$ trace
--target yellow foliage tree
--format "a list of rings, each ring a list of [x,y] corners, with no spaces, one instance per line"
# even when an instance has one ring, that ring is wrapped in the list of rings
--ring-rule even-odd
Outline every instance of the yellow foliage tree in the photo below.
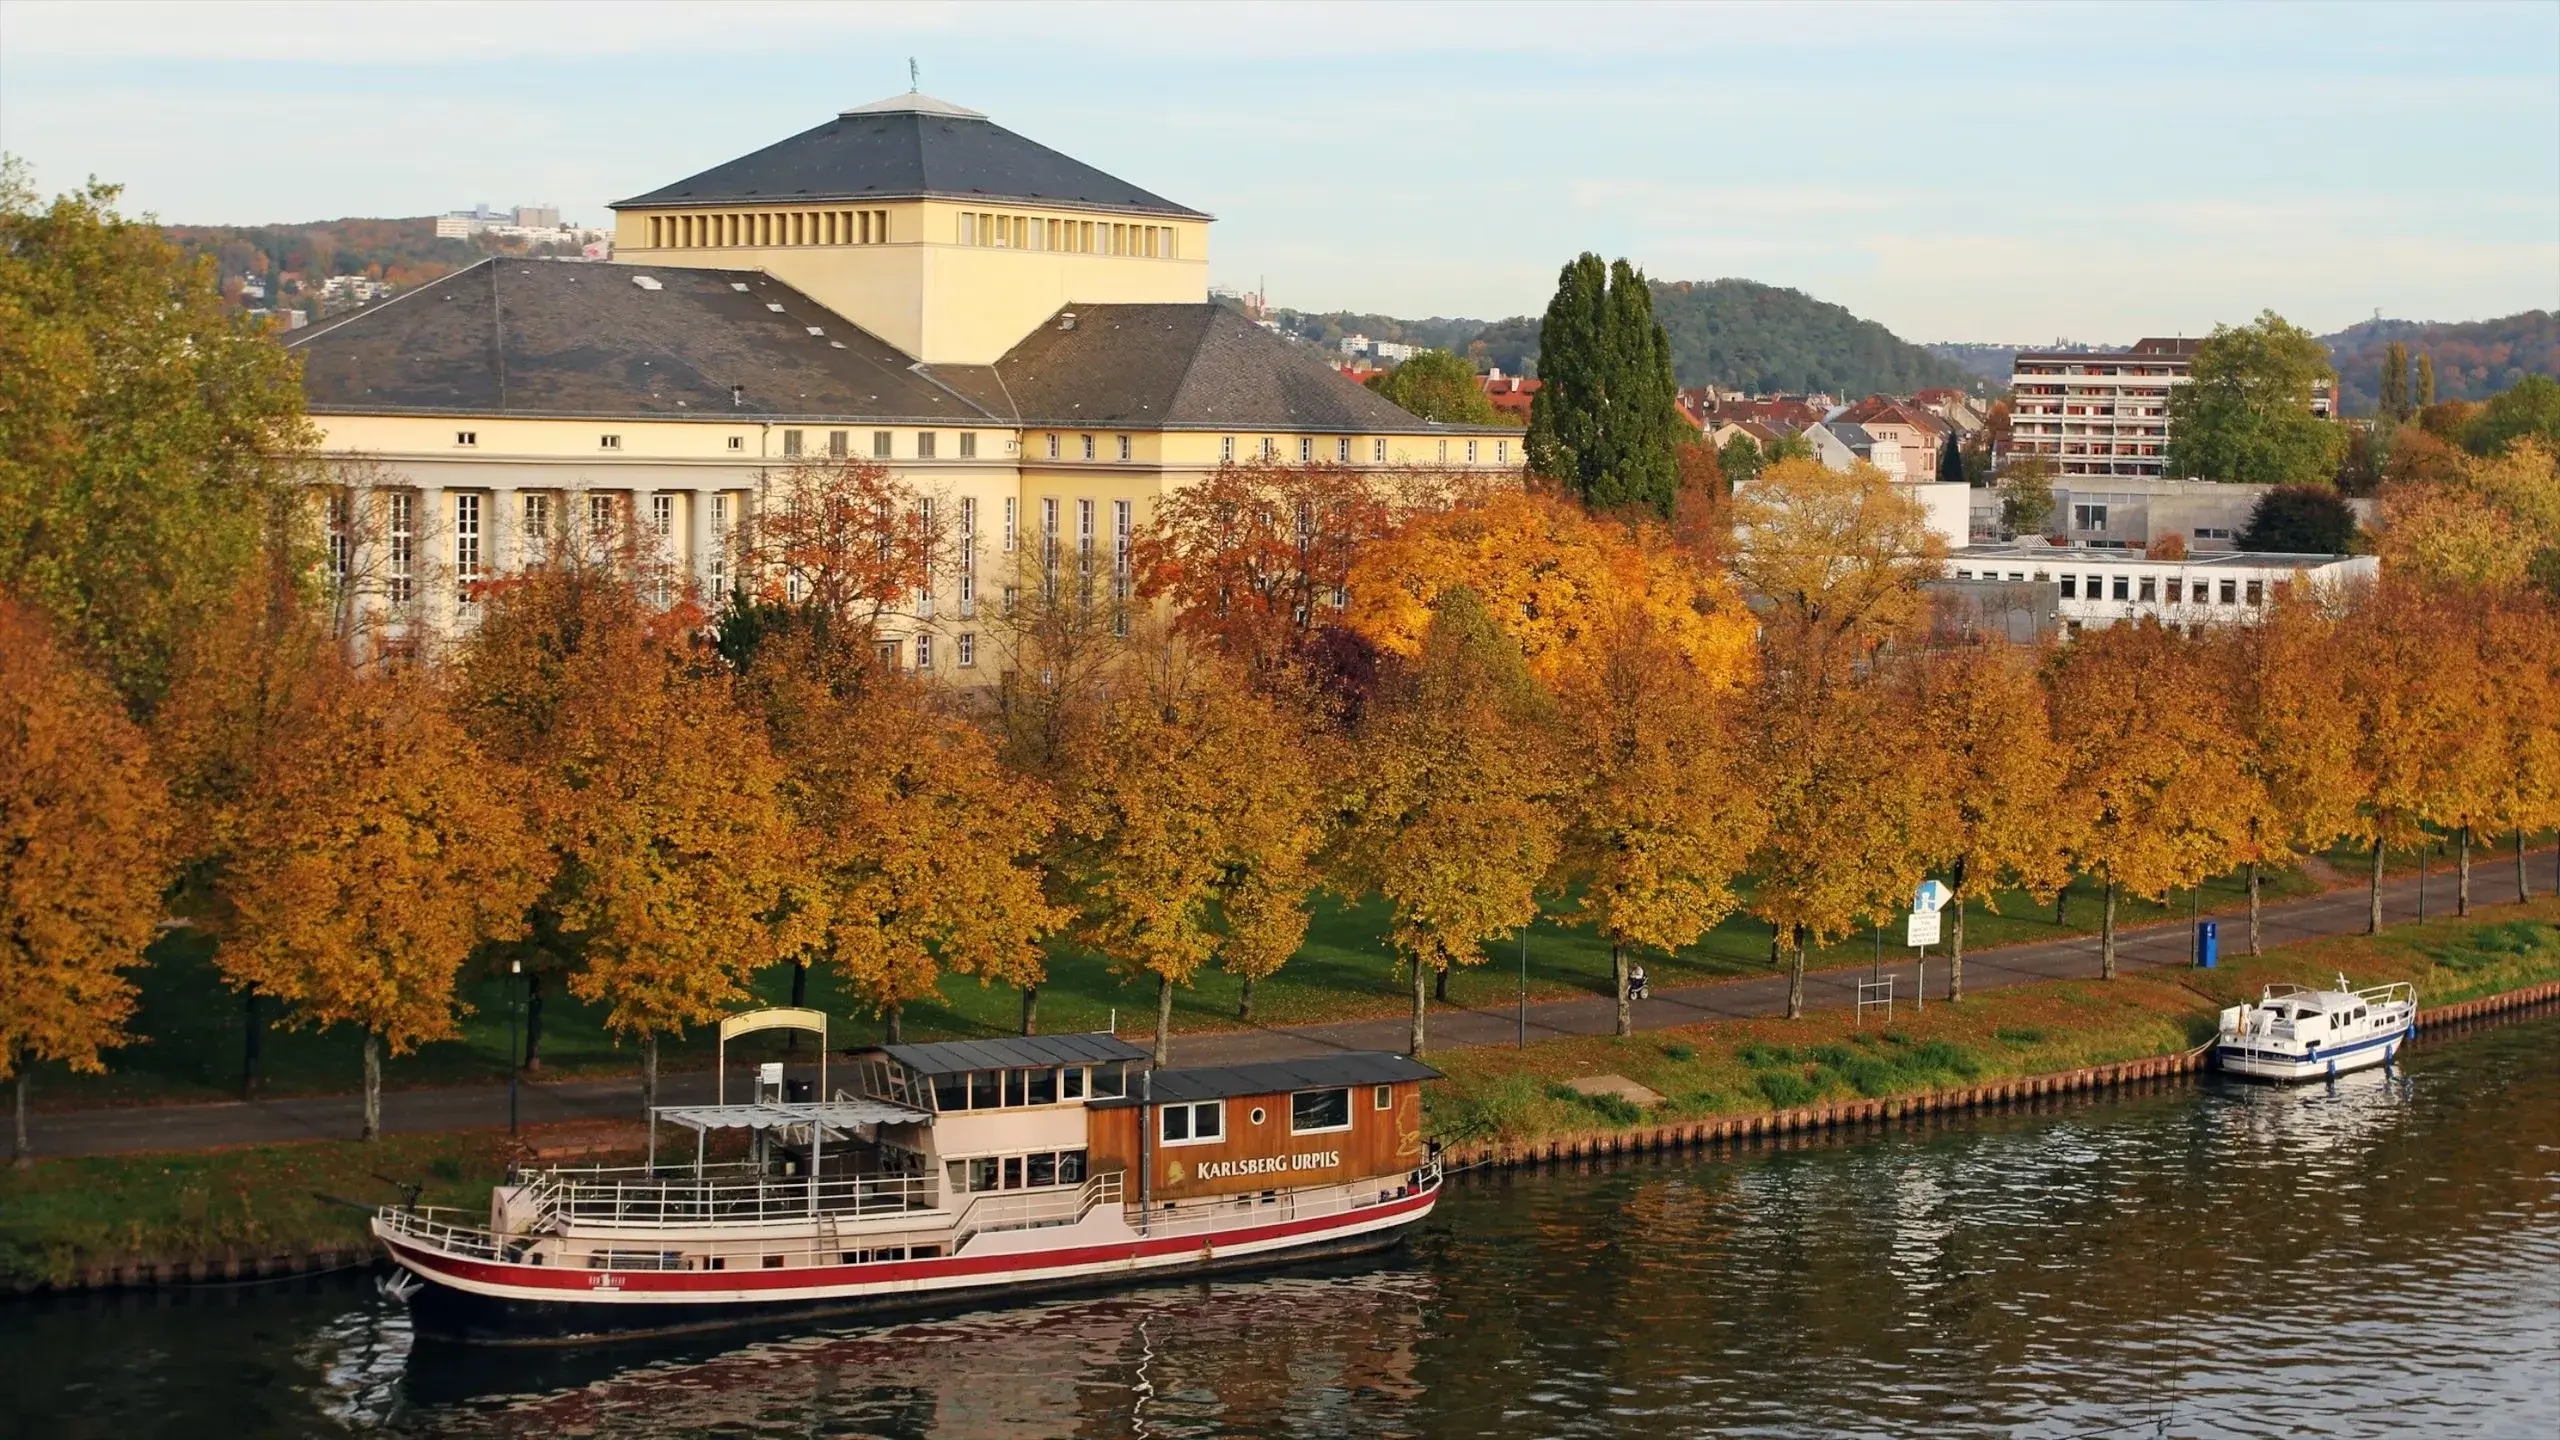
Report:
[[[1443,590],[1418,657],[1398,667],[1362,719],[1356,771],[1345,781],[1346,827],[1337,870],[1347,890],[1379,893],[1392,907],[1390,941],[1412,970],[1411,1055],[1424,1054],[1429,974],[1483,961],[1483,944],[1528,924],[1537,915],[1536,891],[1559,859],[1569,780],[1554,757],[1549,701],[1530,674],[1520,651],[1469,588]]]
[[[2499,766],[2488,814],[2493,827],[2513,834],[2518,899],[2530,896],[2527,856],[2529,834],[2560,826],[2560,618],[2537,597],[2509,597],[2485,610],[2481,651],[2497,659],[2490,714]]]
[[[2349,833],[2371,847],[2367,933],[2378,933],[2382,924],[2382,883],[2387,849],[2424,842],[2424,823],[2443,812],[2473,732],[2480,726],[2475,657],[2448,601],[2386,572],[2384,582],[2364,594],[2342,628],[2346,649],[2358,659],[2347,671],[2348,693],[2357,710],[2359,806]]]
[[[1754,624],[1726,580],[1677,547],[1661,527],[1647,523],[1633,530],[1594,519],[1571,502],[1549,495],[1507,491],[1450,510],[1418,514],[1391,537],[1361,549],[1351,568],[1347,624],[1383,651],[1409,661],[1421,655],[1441,596],[1462,586],[1520,651],[1531,676],[1541,684],[1556,685],[1598,653],[1600,637],[1632,612],[1642,612],[1658,642],[1708,677],[1726,683],[1749,673]]]
[[[2011,884],[2048,896],[2068,880],[2066,807],[2060,801],[2065,758],[2053,740],[2034,651],[1994,642],[1923,654],[1904,670],[1906,713],[1917,726],[1921,763],[1931,779],[1931,815],[1919,829],[1921,857],[1932,868],[1943,867],[1952,900],[1948,999],[1962,1000],[1966,906],[1977,897],[1996,912],[1993,894]]]
[[[1619,1034],[1632,1033],[1628,950],[1638,946],[1669,952],[1694,943],[1738,904],[1733,882],[1758,841],[1762,816],[1743,767],[1736,727],[1737,689],[1703,673],[1648,610],[1631,606],[1596,636],[1593,662],[1575,670],[1560,699],[1578,717],[1589,748],[1566,839],[1566,867],[1583,884],[1579,916],[1610,942]]]
[[[452,719],[426,674],[406,667],[377,676],[331,676],[269,748],[237,815],[234,852],[221,882],[230,920],[215,958],[229,982],[283,999],[293,1024],[357,1026],[364,1035],[364,1140],[378,1138],[382,1047],[395,1056],[456,1033],[457,972],[478,945],[515,938],[542,879],[539,856],[514,805]]]
[[[2112,980],[2116,972],[2116,907],[2120,892],[2160,901],[2173,888],[2195,885],[2239,859],[2247,842],[2249,817],[2260,806],[2244,743],[2217,668],[2201,645],[2148,620],[2086,632],[2067,646],[2051,674],[2053,731],[2069,761],[2065,789],[2077,811],[2068,829],[2074,866],[2102,883],[2101,975]]]
[[[58,646],[51,627],[35,610],[0,592],[0,1076],[15,1079],[14,1164],[27,1163],[26,1101],[30,1067],[46,1061],[93,1073],[103,1068],[99,1051],[122,1043],[136,992],[122,972],[139,965],[156,926],[170,869],[164,855],[169,826],[165,793],[151,769],[143,736],[129,720],[115,691]]]
[[[645,604],[631,576],[567,556],[495,589],[480,627],[462,644],[457,703],[465,724],[488,752],[515,770],[538,837],[549,851],[548,882],[531,915],[536,954],[566,974],[571,994],[604,1007],[606,1028],[642,1042],[644,1106],[655,1103],[658,1038],[718,1017],[755,971],[806,946],[806,914],[785,904],[803,879],[805,861],[781,795],[782,772],[759,726],[735,703],[727,674],[693,648],[686,611],[658,612]]]
[[[2465,585],[2505,591],[2533,583],[2560,597],[2560,457],[2544,439],[2529,435],[2513,440],[2500,455],[2484,458],[2448,451],[2444,463],[2400,478],[2383,490],[2380,549],[2387,572],[2432,585]]]
[[[2279,594],[2258,623],[2228,628],[2215,638],[2233,716],[2252,783],[2240,856],[2245,868],[2248,903],[2248,954],[2262,951],[2262,872],[2291,865],[2326,848],[2353,825],[2360,788],[2356,769],[2358,716],[2338,654],[2342,642],[2337,621],[2314,597],[2287,590]]]
[[[1318,792],[1295,719],[1253,691],[1244,669],[1151,625],[1124,657],[1098,722],[1078,732],[1061,768],[1061,878],[1077,917],[1072,932],[1129,976],[1152,976],[1157,986],[1156,1062],[1168,1057],[1172,994],[1216,958],[1246,974],[1266,974],[1295,950],[1304,932],[1303,896],[1315,879],[1310,860],[1321,839]]]
[[[1927,527],[1925,509],[1875,468],[1863,463],[1836,472],[1811,459],[1791,459],[1772,465],[1738,491],[1733,509],[1736,538],[1735,576],[1745,590],[1773,604],[1770,643],[1784,654],[1786,667],[1810,674],[1838,674],[1880,643],[1917,629],[1929,613],[1920,583],[1941,576],[1947,547]]]

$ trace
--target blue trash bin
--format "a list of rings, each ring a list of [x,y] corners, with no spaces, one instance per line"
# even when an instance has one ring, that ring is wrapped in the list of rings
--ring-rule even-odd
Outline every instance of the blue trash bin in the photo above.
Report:
[[[2207,921],[2199,923],[2195,942],[2196,954],[2196,965],[2200,968],[2216,968],[2218,959],[2218,922]]]

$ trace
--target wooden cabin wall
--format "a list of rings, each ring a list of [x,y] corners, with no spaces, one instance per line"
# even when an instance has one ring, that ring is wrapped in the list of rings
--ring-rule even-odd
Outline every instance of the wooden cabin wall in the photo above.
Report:
[[[1423,1159],[1419,1084],[1405,1081],[1391,1086],[1390,1109],[1374,1109],[1373,1086],[1351,1086],[1351,1129],[1304,1135],[1290,1134],[1290,1092],[1226,1098],[1225,1138],[1215,1143],[1151,1147],[1154,1199],[1160,1201],[1330,1184],[1373,1178],[1396,1183]],[[1135,1201],[1139,1106],[1090,1110],[1090,1167],[1094,1174],[1117,1168],[1129,1172],[1129,1199]],[[1330,1155],[1332,1163],[1202,1176],[1234,1162]],[[1258,1127],[1249,1119],[1256,1107],[1265,1111]]]

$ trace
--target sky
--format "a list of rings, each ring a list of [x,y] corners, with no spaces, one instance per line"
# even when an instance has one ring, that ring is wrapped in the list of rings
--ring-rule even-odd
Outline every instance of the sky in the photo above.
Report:
[[[606,207],[907,88],[910,57],[926,91],[1174,200],[1212,213],[1211,279],[1299,309],[1493,317],[1543,310],[1559,267],[1584,250],[1629,258],[1657,279],[1753,278],[1840,303],[1912,340],[2017,343],[2195,334],[2272,309],[2321,333],[2373,316],[2459,321],[2560,306],[2560,4],[1928,4],[780,4],[116,4],[0,0],[0,142],[50,192],[95,176],[125,185],[125,205],[175,223],[258,223],[556,201],[570,218],[603,224]]]

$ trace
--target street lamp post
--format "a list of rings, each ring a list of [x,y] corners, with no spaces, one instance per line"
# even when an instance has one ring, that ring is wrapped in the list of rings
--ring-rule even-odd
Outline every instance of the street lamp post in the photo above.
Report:
[[[1528,955],[1529,951],[1528,928],[1524,924],[1521,935],[1521,950],[1516,1013],[1516,1037],[1515,1048],[1525,1049],[1525,1034]]]
[[[520,1066],[518,1008],[520,988],[516,979],[521,973],[521,960],[511,960],[509,973],[510,1061],[508,1096],[509,1116],[509,1133],[512,1140],[518,1133],[518,1099]]]

